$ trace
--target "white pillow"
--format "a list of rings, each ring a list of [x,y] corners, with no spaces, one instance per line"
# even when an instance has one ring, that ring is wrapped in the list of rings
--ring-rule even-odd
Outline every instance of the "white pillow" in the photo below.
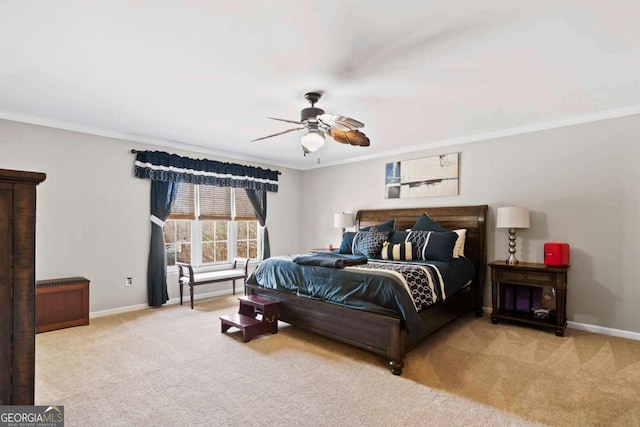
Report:
[[[464,248],[466,237],[466,229],[457,229],[459,230],[454,230],[458,235],[453,251],[453,258],[465,257],[464,256]]]

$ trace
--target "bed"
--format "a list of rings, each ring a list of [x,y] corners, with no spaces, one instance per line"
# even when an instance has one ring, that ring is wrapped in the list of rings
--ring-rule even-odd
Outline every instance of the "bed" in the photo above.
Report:
[[[442,301],[436,302],[426,309],[414,314],[414,319],[409,324],[404,314],[390,310],[379,310],[369,311],[364,307],[354,308],[314,298],[302,297],[296,294],[263,286],[255,279],[255,272],[246,283],[247,295],[257,295],[279,301],[279,320],[300,328],[368,350],[387,358],[391,373],[401,375],[406,353],[426,337],[450,322],[467,313],[473,312],[478,316],[482,316],[486,273],[486,223],[487,205],[472,206],[411,208],[403,209],[359,210],[356,215],[356,228],[360,229],[380,224],[395,218],[395,229],[401,231],[412,228],[424,212],[439,224],[450,230],[466,229],[466,239],[464,247],[465,258],[473,265],[474,276],[464,287]],[[415,316],[419,318],[420,327],[416,328]],[[280,277],[280,282],[286,282],[289,277]],[[411,326],[410,334],[407,325]]]

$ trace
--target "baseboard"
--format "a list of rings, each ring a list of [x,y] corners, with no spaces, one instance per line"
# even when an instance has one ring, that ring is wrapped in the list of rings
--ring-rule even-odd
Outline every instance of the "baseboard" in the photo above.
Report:
[[[611,336],[625,338],[640,341],[640,333],[612,328],[604,327],[595,325],[580,323],[579,322],[567,321],[567,328]],[[483,311],[488,314],[492,314],[492,308],[488,307],[483,307]]]
[[[640,333],[636,332],[604,327],[600,326],[568,321],[567,323],[567,327],[573,329],[596,333],[611,336],[625,338],[635,340],[640,340]]]
[[[150,309],[149,304],[137,304],[134,305],[112,309],[96,311],[88,313],[90,318],[95,318],[141,310]],[[227,289],[219,290],[207,293],[194,295],[194,301],[207,298],[226,296],[233,294],[231,288]],[[165,305],[172,305],[180,303],[180,299],[178,296],[167,301]],[[189,296],[183,299],[183,304],[188,305],[190,304]]]

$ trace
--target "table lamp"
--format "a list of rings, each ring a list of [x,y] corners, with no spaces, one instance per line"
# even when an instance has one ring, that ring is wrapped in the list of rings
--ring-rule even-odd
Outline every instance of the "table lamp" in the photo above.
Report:
[[[507,228],[509,233],[509,251],[510,255],[506,262],[510,265],[516,265],[519,261],[515,258],[516,248],[516,229],[521,228],[529,228],[530,226],[529,209],[522,207],[502,207],[497,209],[497,219],[496,228]]]
[[[352,227],[354,224],[354,217],[352,213],[346,213],[338,213],[334,214],[334,227],[342,229],[342,236],[344,237],[345,232],[347,227]]]

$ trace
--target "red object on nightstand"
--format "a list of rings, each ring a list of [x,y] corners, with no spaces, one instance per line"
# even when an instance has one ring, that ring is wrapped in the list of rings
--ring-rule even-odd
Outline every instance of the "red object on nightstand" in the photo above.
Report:
[[[548,242],[544,244],[544,264],[550,266],[566,266],[570,264],[570,248],[568,243],[556,242]]]

